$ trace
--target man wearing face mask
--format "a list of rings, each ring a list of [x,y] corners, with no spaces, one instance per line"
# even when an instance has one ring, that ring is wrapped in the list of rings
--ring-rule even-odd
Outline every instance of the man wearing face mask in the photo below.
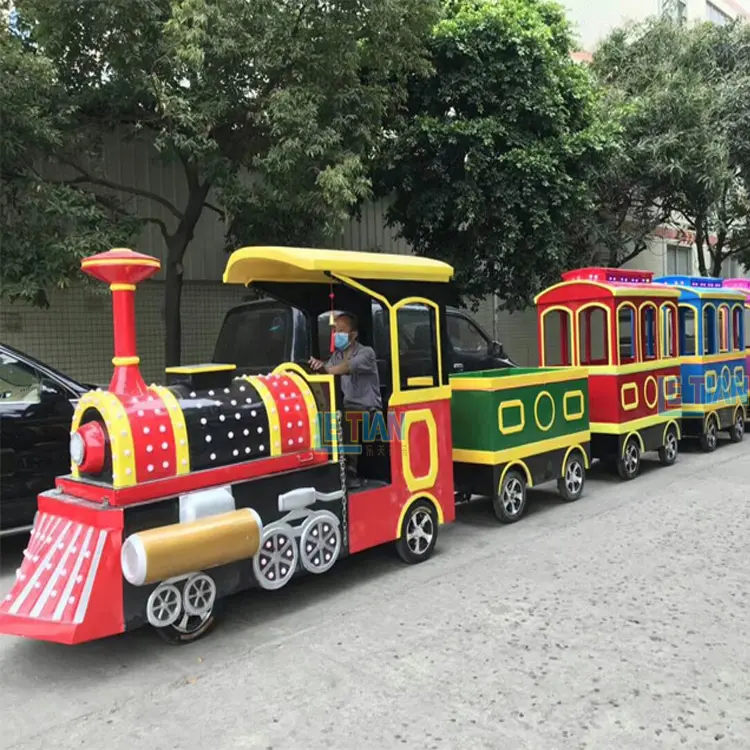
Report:
[[[336,317],[334,339],[335,350],[327,362],[311,357],[309,361],[310,367],[316,371],[323,369],[330,374],[340,376],[343,399],[342,431],[345,445],[352,445],[352,427],[355,421],[361,434],[364,420],[353,415],[360,415],[364,412],[372,413],[382,409],[379,376],[374,349],[363,345],[358,340],[358,327],[356,317],[347,313],[341,313]],[[347,486],[352,487],[361,486],[357,474],[357,454],[345,453],[347,465]],[[347,418],[351,412],[351,418]]]

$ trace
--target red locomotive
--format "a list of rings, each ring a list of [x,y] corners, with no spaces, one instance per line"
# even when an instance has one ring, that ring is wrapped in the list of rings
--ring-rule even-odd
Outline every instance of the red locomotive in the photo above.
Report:
[[[369,481],[359,492],[346,492],[339,428],[325,444],[319,433],[337,407],[333,375],[314,375],[293,364],[282,365],[271,374],[238,376],[234,364],[168,368],[169,386],[145,385],[136,351],[134,299],[136,285],[159,270],[158,260],[129,250],[114,250],[83,260],[82,270],[111,285],[115,333],[114,373],[108,389],[87,392],[77,404],[71,431],[71,475],[58,478],[56,488],[41,494],[30,542],[12,588],[0,606],[0,632],[72,644],[115,634],[150,623],[167,641],[193,641],[210,629],[222,600],[230,593],[254,586],[272,590],[282,588],[297,572],[324,573],[342,556],[395,539],[400,555],[409,563],[429,558],[436,542],[438,524],[454,518],[450,441],[437,443],[437,427],[450,431],[450,393],[444,373],[434,373],[435,388],[394,389],[389,404],[404,428],[404,444],[389,452],[388,482]],[[421,274],[447,282],[453,270],[445,264],[424,260],[411,278],[419,284]],[[329,299],[329,278],[322,273],[316,285],[322,299]],[[388,259],[378,255],[373,278],[382,278]],[[254,260],[257,267],[267,262],[262,250]],[[244,263],[249,249],[235,254]],[[361,276],[369,278],[359,258]]]

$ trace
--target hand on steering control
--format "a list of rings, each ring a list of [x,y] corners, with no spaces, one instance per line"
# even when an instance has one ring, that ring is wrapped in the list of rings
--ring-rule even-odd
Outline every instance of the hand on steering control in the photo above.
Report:
[[[324,367],[324,363],[322,361],[311,356],[308,361],[308,364],[313,371],[319,371]]]

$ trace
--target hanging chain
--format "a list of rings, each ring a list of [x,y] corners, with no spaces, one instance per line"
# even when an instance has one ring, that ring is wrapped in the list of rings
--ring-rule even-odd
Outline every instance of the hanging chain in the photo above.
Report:
[[[348,536],[347,511],[348,497],[346,483],[346,462],[343,442],[342,413],[339,409],[336,414],[337,440],[341,487],[343,493],[342,502],[342,547],[348,547]]]

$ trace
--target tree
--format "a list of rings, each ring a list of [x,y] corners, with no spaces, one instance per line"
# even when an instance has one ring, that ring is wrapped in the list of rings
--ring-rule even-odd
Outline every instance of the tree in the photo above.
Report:
[[[87,192],[111,210],[133,215],[128,200],[134,197],[167,214],[148,213],[140,218],[158,225],[167,247],[165,297],[166,365],[180,362],[180,306],[184,258],[200,216],[207,210],[220,214],[226,225],[228,242],[309,243],[337,228],[370,189],[366,164],[385,123],[404,101],[406,75],[425,66],[424,39],[436,15],[434,0],[334,0],[325,4],[303,0],[79,0],[18,0],[19,24],[31,43],[55,62],[61,85],[73,114],[70,127],[79,135],[75,150],[56,151],[54,155],[67,170],[62,183]],[[187,185],[183,200],[140,186],[118,184],[103,171],[98,152],[104,132],[153,144],[164,163],[178,163]]]
[[[662,223],[694,233],[700,274],[718,276],[727,257],[750,258],[747,218],[749,209],[748,182],[750,162],[746,136],[750,115],[748,76],[750,72],[750,30],[740,23],[723,26],[706,23],[688,27],[661,19],[613,32],[594,55],[593,72],[606,90],[607,100],[627,102],[619,146],[620,159],[611,163],[598,182],[599,219],[612,240],[609,257],[621,263],[643,251],[652,232]]]
[[[56,71],[50,60],[26,47],[21,39],[6,27],[0,30],[0,165],[0,294],[11,301],[22,299],[42,307],[48,306],[47,290],[51,287],[63,287],[79,272],[79,258],[100,250],[103,246],[124,244],[132,235],[136,227],[131,223],[123,223],[91,195],[82,193],[74,187],[45,181],[38,170],[39,163],[55,151],[67,147],[66,141],[72,113],[56,83]]]
[[[509,311],[527,306],[534,291],[559,279],[560,270],[581,264],[589,248],[580,243],[580,223],[593,209],[589,183],[594,167],[606,160],[612,137],[608,124],[600,119],[590,73],[572,60],[573,40],[563,7],[545,0],[455,0],[445,4],[445,15],[434,28],[429,47],[433,72],[413,78],[409,88],[408,113],[398,121],[389,142],[380,155],[379,185],[382,193],[393,196],[387,219],[419,254],[441,258],[455,265],[457,280],[466,297],[475,302],[489,293],[497,293]]]

